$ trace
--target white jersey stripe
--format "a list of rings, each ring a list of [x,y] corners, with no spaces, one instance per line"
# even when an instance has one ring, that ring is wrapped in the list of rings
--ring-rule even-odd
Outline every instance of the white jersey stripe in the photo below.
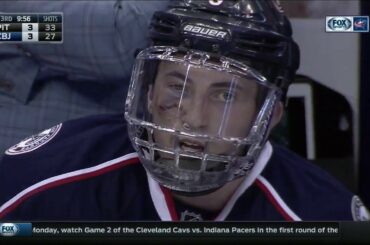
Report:
[[[162,221],[172,221],[171,215],[169,210],[170,210],[166,201],[165,196],[161,189],[159,183],[154,180],[148,172],[147,171],[147,175],[149,186],[151,197],[153,201],[157,213]]]
[[[290,216],[290,218],[294,221],[302,221],[300,217],[293,211],[289,208],[289,207],[283,200],[274,188],[264,177],[260,176],[256,179],[259,180],[261,182],[268,191],[272,198],[274,198],[274,199],[279,206],[286,214]]]
[[[103,163],[95,166],[66,173],[49,178],[39,182],[25,189],[16,195],[0,207],[0,218],[5,210],[11,206],[34,191],[37,190],[42,189],[43,187],[52,185],[57,182],[61,182],[65,179],[68,179],[72,177],[76,177],[97,172],[109,167],[113,167],[115,165],[138,157],[137,153],[131,153],[120,157]]]

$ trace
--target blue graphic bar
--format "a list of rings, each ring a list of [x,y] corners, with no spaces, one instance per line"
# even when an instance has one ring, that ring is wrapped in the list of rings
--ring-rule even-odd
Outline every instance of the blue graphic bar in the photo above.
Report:
[[[22,41],[22,32],[0,32],[0,42],[5,41]]]
[[[0,223],[0,236],[7,237],[17,236],[18,237],[32,236],[32,224],[30,223]]]

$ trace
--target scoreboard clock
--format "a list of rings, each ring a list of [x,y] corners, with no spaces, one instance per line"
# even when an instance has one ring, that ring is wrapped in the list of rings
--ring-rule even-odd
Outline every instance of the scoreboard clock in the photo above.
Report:
[[[26,42],[49,43],[63,43],[63,13],[0,13],[0,43],[5,42],[9,43],[16,42]]]

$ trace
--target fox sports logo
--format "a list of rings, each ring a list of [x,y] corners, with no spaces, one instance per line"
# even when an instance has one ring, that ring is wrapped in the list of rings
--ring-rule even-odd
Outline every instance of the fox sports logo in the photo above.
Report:
[[[329,28],[330,29],[334,31],[344,31],[350,29],[352,25],[352,21],[348,18],[344,17],[333,17],[328,20],[327,24]]]
[[[18,232],[19,231],[19,227],[16,225],[12,223],[4,223],[0,225],[0,235],[3,236],[15,236]]]

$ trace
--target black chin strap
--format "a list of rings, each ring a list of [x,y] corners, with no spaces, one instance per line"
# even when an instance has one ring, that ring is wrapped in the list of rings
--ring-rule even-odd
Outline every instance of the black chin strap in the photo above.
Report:
[[[220,186],[221,187],[214,188],[207,190],[196,192],[187,192],[183,191],[171,190],[171,192],[177,195],[185,196],[190,197],[200,196],[205,195],[212,193],[216,191],[220,188],[222,187]]]

